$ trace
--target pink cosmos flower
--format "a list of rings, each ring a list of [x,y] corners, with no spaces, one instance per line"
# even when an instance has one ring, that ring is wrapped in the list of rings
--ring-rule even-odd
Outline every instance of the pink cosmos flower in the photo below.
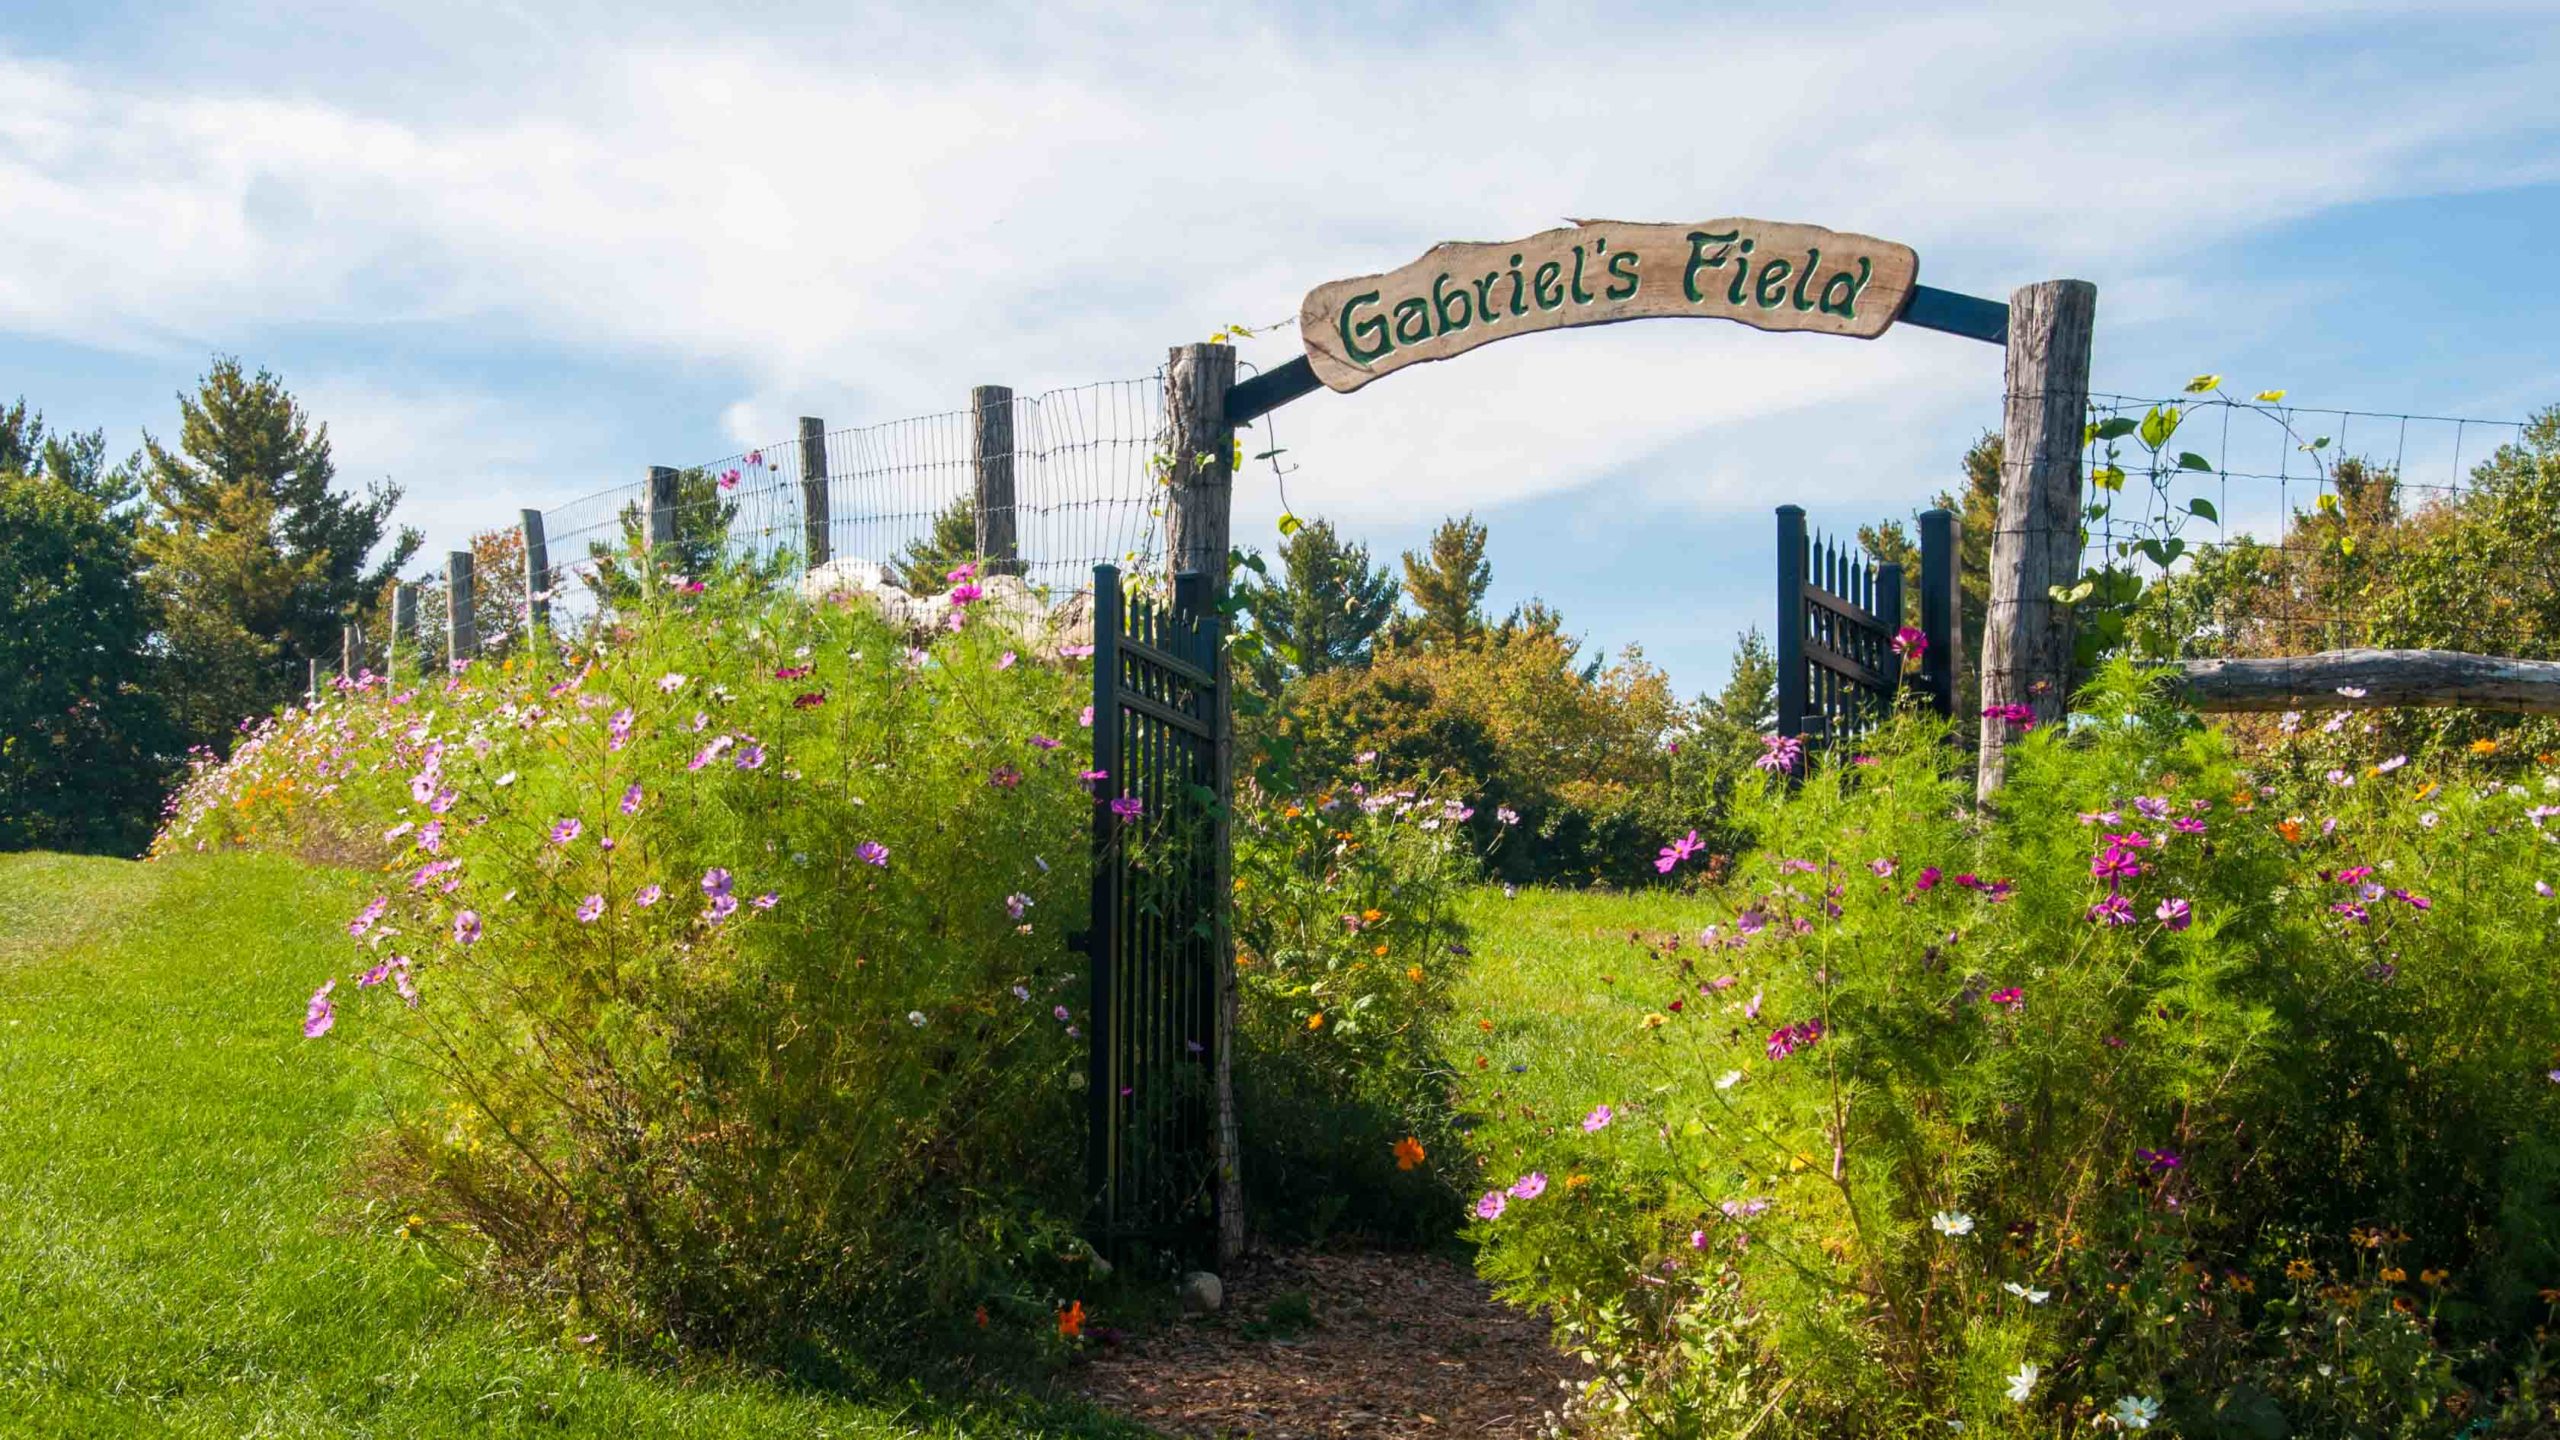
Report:
[[[2192,911],[2190,902],[2182,898],[2172,897],[2163,900],[2157,908],[2155,915],[2167,930],[2182,931],[2188,929],[2192,920]]]
[[[1004,903],[1010,918],[1018,922],[1023,919],[1026,912],[1034,903],[1031,897],[1018,891],[1007,896]]]
[[[1507,1192],[1510,1197],[1525,1201],[1537,1198],[1547,1187],[1547,1179],[1542,1172],[1533,1171],[1513,1184]]]
[[[362,938],[387,911],[389,903],[388,896],[377,896],[370,902],[348,923],[347,930],[352,938]]]
[[[1065,658],[1074,659],[1090,658],[1095,652],[1095,647],[1090,644],[1061,645],[1059,653]]]
[[[1872,874],[1880,878],[1889,878],[1895,874],[1898,868],[1896,862],[1890,858],[1878,858],[1867,863]]]
[[[709,923],[716,925],[722,923],[738,909],[738,900],[734,894],[722,893],[711,898],[709,905],[703,913],[703,918]]]
[[[1009,789],[1016,788],[1022,783],[1023,775],[1019,769],[1008,763],[997,765],[990,774],[989,783],[997,787]]]
[[[1045,751],[1059,749],[1062,743],[1045,735],[1035,735],[1027,742],[1035,748]]]
[[[1008,670],[1016,664],[1017,660],[1016,652],[1007,649],[1000,656],[994,668],[1000,671]]]
[[[1793,774],[1799,770],[1802,761],[1803,743],[1801,737],[1771,735],[1762,737],[1765,752],[1754,761],[1754,768],[1769,772]]]
[[[802,710],[818,708],[826,702],[828,696],[822,691],[811,691],[795,696],[791,703],[793,708]]]
[[[1094,722],[1094,706],[1088,705],[1082,708],[1080,716],[1080,725],[1085,728],[1091,728]]]
[[[785,666],[776,669],[773,673],[775,679],[785,681],[802,679],[812,673],[812,667],[804,666]]]
[[[1914,890],[1925,892],[1933,889],[1940,879],[1943,873],[1938,866],[1926,866],[1920,871],[1915,880]]]
[[[2183,1167],[2183,1158],[2175,1152],[2138,1147],[2134,1153],[2137,1160],[2156,1174],[2164,1174]]]
[[[393,956],[381,961],[357,977],[358,988],[369,988],[379,984],[388,977],[396,963],[403,963],[399,957]]]
[[[1053,1018],[1061,1022],[1065,1022],[1070,1019],[1070,1011],[1063,1005],[1053,1006]]]
[[[580,923],[591,923],[601,917],[605,909],[605,900],[601,894],[591,894],[581,901],[575,912],[576,917]]]
[[[1474,1214],[1481,1220],[1489,1222],[1499,1219],[1507,1208],[1507,1200],[1502,1190],[1487,1191],[1474,1206]]]
[[[582,833],[583,827],[582,822],[575,818],[565,818],[558,821],[551,827],[550,838],[554,844],[565,845],[576,839]]]
[[[886,846],[876,841],[864,841],[857,847],[856,856],[859,861],[880,868],[887,868],[889,861],[889,852]]]
[[[1893,652],[1904,661],[1917,664],[1925,655],[1928,647],[1926,634],[1916,627],[1905,625],[1896,630],[1892,643]]]
[[[725,868],[713,867],[705,871],[700,887],[707,897],[717,898],[731,893],[733,881],[732,873]]]
[[[779,901],[778,891],[767,891],[755,897],[751,903],[755,909],[769,911],[777,906]]]
[[[609,751],[617,752],[628,743],[635,720],[635,713],[630,707],[624,707],[616,712],[609,720]]]
[[[2023,993],[2021,987],[2011,986],[1994,991],[1986,997],[1988,1003],[2011,1009],[2023,1008]]]
[[[1114,815],[1124,821],[1134,820],[1143,813],[1143,800],[1138,796],[1122,796],[1110,801],[1109,808]]]
[[[316,1039],[328,1032],[334,1024],[334,1006],[330,997],[336,982],[333,978],[325,981],[310,997],[301,1031],[307,1039]]]
[[[453,938],[457,944],[470,945],[482,939],[483,929],[481,921],[475,911],[465,909],[456,914],[453,926]]]
[[[2113,894],[2093,905],[2087,910],[2085,918],[2092,922],[2113,926],[2132,924],[2135,918],[2131,902],[2127,897],[2119,893]]]
[[[750,771],[762,768],[766,761],[766,752],[760,745],[751,742],[739,751],[735,759],[735,768],[742,771]]]
[[[2179,816],[2171,821],[2172,828],[2180,833],[2194,835],[2207,833],[2208,827],[2206,822],[2192,816]]]
[[[663,887],[656,883],[650,883],[637,892],[634,898],[635,904],[643,909],[652,906],[663,896]]]
[[[2144,868],[2129,849],[2111,845],[2090,861],[2090,872],[2094,878],[2112,881],[2135,878],[2143,873]]]
[[[1610,1105],[1604,1103],[1598,1106],[1583,1119],[1581,1126],[1586,1133],[1594,1133],[1610,1125],[1615,1117],[1613,1109]]]
[[[1683,837],[1661,848],[1655,862],[1658,873],[1667,874],[1684,861],[1705,847],[1693,829]]]

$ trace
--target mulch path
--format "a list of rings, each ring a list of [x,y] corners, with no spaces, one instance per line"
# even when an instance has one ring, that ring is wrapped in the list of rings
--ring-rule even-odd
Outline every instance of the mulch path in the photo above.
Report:
[[[1434,1436],[1511,1440],[1544,1435],[1566,1395],[1557,1382],[1584,1376],[1583,1368],[1551,1347],[1545,1321],[1499,1304],[1463,1262],[1436,1256],[1394,1253],[1334,1254],[1302,1252],[1247,1257],[1228,1270],[1224,1308],[1215,1315],[1189,1317],[1101,1349],[1073,1382],[1088,1399],[1173,1435],[1218,1440],[1278,1440]],[[1285,1323],[1301,1295],[1312,1324]]]

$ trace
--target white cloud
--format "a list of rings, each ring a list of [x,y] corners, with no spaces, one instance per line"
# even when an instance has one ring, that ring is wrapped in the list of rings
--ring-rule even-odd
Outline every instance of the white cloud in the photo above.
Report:
[[[1922,248],[1924,279],[1995,294],[2010,280],[2073,272],[2103,281],[2111,320],[2175,318],[2220,294],[2209,264],[2215,243],[2344,202],[2554,174],[2536,139],[2560,119],[2550,24],[2506,18],[2503,44],[2438,52],[2423,87],[2373,62],[2302,64],[2296,58],[2418,22],[2422,13],[2262,5],[2183,12],[1841,9],[1764,24],[1721,11],[1641,18],[1535,5],[1469,21],[1316,34],[1250,15],[918,12],[744,33],[680,15],[530,32],[508,75],[489,73],[523,22],[423,8],[374,35],[293,41],[291,87],[249,73],[146,73],[1,57],[0,325],[30,334],[190,359],[262,326],[420,321],[612,358],[651,357],[721,376],[732,395],[701,415],[704,448],[782,438],[804,410],[841,425],[954,407],[975,381],[1038,387],[1148,371],[1169,342],[1287,313],[1315,280],[1402,263],[1435,239],[1526,234],[1566,213],[1661,217],[1750,212],[1894,235]],[[1899,496],[1916,440],[1960,423],[1997,355],[1933,337],[1862,344],[1641,325],[1502,348],[1283,412],[1298,509],[1382,519],[1520,498],[1621,474],[1648,501],[1756,505],[1781,464]],[[437,393],[373,405],[363,389],[321,386],[347,462],[400,472],[421,514],[461,513],[425,442],[488,426],[478,452],[542,421],[455,376]],[[466,43],[481,84],[453,94],[398,74],[404,44]],[[1247,349],[1268,364],[1294,353],[1286,334]],[[539,445],[514,464],[535,485]]]

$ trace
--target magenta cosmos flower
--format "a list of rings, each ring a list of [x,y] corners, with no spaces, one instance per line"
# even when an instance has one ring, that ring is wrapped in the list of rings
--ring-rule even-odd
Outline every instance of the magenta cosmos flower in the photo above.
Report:
[[[2191,903],[2184,898],[2172,897],[2162,901],[2155,912],[2158,919],[2168,930],[2182,931],[2190,927],[2192,919]]]
[[[1109,808],[1114,815],[1124,821],[1138,818],[1143,812],[1143,801],[1137,796],[1124,796],[1111,800]]]
[[[1489,1222],[1499,1219],[1507,1208],[1507,1200],[1502,1190],[1488,1191],[1474,1206],[1474,1213],[1481,1220]]]
[[[876,841],[864,841],[857,847],[856,856],[859,861],[884,869],[889,866],[889,851],[886,846]]]
[[[456,914],[453,926],[453,935],[456,943],[466,945],[476,943],[482,938],[483,930],[480,918],[475,911],[465,909]]]
[[[1613,1108],[1604,1102],[1583,1118],[1581,1124],[1586,1133],[1593,1133],[1607,1127],[1615,1118]]]
[[[556,822],[550,831],[550,837],[554,844],[565,845],[576,839],[582,833],[583,827],[582,822],[574,818],[566,818]]]
[[[641,807],[644,796],[642,784],[635,781],[626,790],[620,802],[621,812],[627,815],[635,815]]]
[[[331,979],[324,982],[311,996],[308,1002],[302,1032],[306,1038],[317,1038],[328,1032],[334,1023],[334,1007],[330,997],[336,982]]]
[[[663,888],[659,884],[651,883],[637,892],[634,898],[636,905],[643,908],[651,907],[663,896]]]
[[[1525,1201],[1537,1198],[1547,1187],[1547,1177],[1541,1172],[1533,1171],[1513,1184],[1507,1192],[1510,1197]]]
[[[601,917],[605,909],[605,900],[601,894],[591,894],[581,901],[576,910],[576,918],[582,923],[591,923]]]
[[[1684,861],[1705,847],[1693,829],[1683,837],[1661,848],[1655,861],[1658,873],[1668,874]]]

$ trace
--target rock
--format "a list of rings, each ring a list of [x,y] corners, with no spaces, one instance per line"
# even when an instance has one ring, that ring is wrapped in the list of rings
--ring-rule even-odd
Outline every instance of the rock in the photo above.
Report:
[[[1217,1312],[1223,1305],[1223,1287],[1219,1275],[1204,1271],[1192,1271],[1183,1276],[1178,1287],[1181,1307],[1186,1314],[1204,1314]]]
[[[806,572],[799,581],[799,593],[804,600],[817,601],[840,595],[865,595],[883,589],[895,589],[895,579],[887,566],[879,562],[853,557],[844,557],[831,560]]]

